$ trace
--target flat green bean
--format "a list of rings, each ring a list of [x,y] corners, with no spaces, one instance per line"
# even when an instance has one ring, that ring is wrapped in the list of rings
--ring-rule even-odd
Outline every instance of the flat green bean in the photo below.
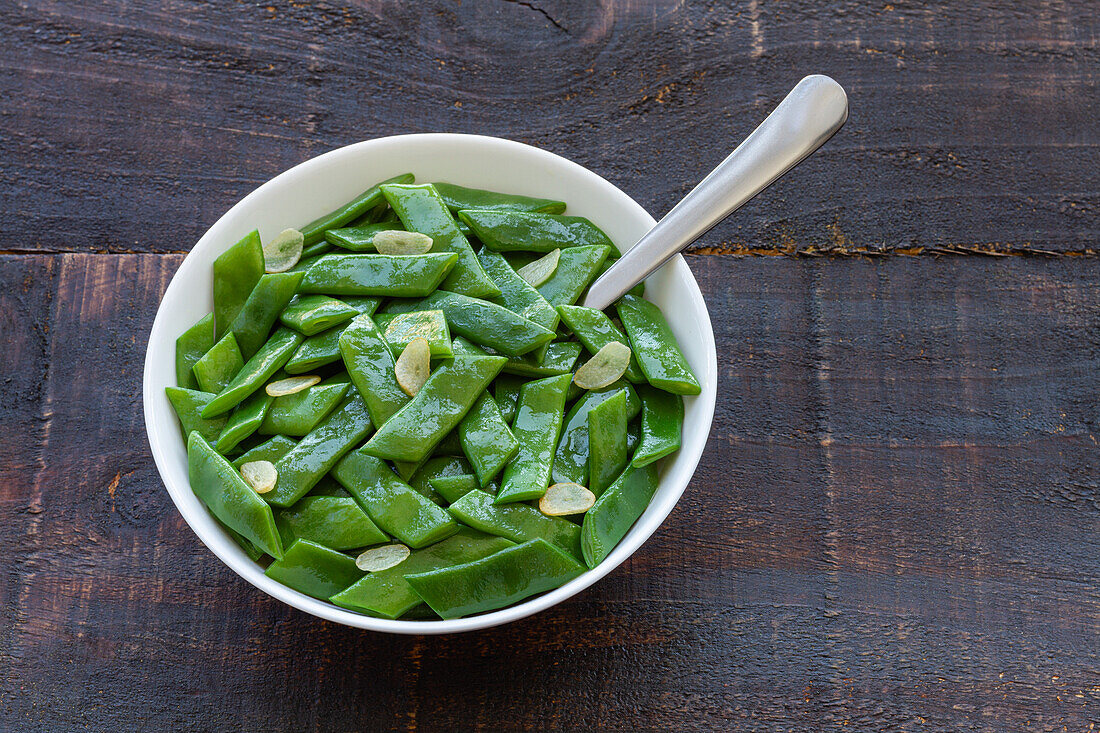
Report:
[[[452,252],[458,254],[458,260],[442,286],[451,291],[474,297],[491,297],[499,294],[499,290],[482,269],[467,239],[457,228],[453,217],[434,187],[428,185],[388,185],[382,187],[383,194],[400,219],[407,230],[421,233],[433,238],[432,252]]]
[[[335,550],[350,550],[386,542],[389,538],[371,520],[352,497],[346,498],[310,495],[302,498],[291,507],[280,509],[275,512],[275,519],[285,544],[289,545],[294,539],[308,540]]]
[[[512,431],[519,444],[519,450],[515,457],[505,468],[500,489],[495,501],[499,504],[540,498],[547,490],[555,450],[563,421],[566,392],[572,375],[565,374],[526,383],[521,389],[515,417],[512,424]]]
[[[371,424],[366,408],[357,395],[349,398],[319,424],[274,465],[279,475],[275,488],[263,496],[270,504],[285,507],[290,506],[312,489],[324,475],[334,467],[341,458],[370,433]]]
[[[274,398],[268,396],[264,390],[257,390],[250,395],[233,410],[229,415],[225,425],[219,434],[215,448],[224,455],[231,451],[242,441],[257,431],[262,423],[266,413]]]
[[[480,356],[460,356],[444,362],[431,375],[414,398],[390,417],[377,431],[364,447],[364,451],[378,457],[396,461],[417,462],[427,457],[443,437],[457,426],[481,393],[499,372],[506,360],[502,357]]]
[[[398,183],[404,184],[414,182],[414,174],[406,173],[388,179],[369,188],[362,194],[338,209],[311,222],[300,230],[304,236],[306,245],[314,245],[324,238],[326,230],[339,228],[372,211],[383,202],[380,187],[385,184]]]
[[[640,400],[629,383],[621,381],[601,390],[585,391],[565,416],[562,432],[556,449],[551,476],[551,483],[575,483],[586,486],[589,482],[588,462],[589,458],[589,443],[588,414],[591,409],[620,392],[625,392],[628,420],[633,418],[641,408]]]
[[[325,234],[326,240],[334,245],[353,252],[373,252],[377,249],[374,243],[374,237],[380,232],[385,231],[402,230],[403,228],[399,223],[391,222],[378,222],[360,226],[328,230]]]
[[[566,203],[561,201],[511,194],[506,194],[493,191],[465,187],[450,183],[434,182],[433,184],[448,208],[453,212],[466,209],[473,210],[497,210],[520,211],[560,214],[566,209]]]
[[[642,468],[628,467],[620,476],[597,500],[585,515],[582,523],[581,546],[585,563],[592,569],[602,562],[627,533],[630,528],[646,509],[657,487],[658,477],[655,463]]]
[[[482,393],[458,426],[459,436],[464,453],[474,469],[480,486],[484,486],[515,456],[519,449],[519,443],[510,429],[495,401],[489,393]],[[433,485],[437,491],[450,501],[446,493]]]
[[[283,327],[276,330],[270,338],[247,362],[233,379],[202,411],[202,417],[210,418],[227,412],[265,384],[270,377],[284,365],[302,342],[302,336],[290,329]]]
[[[627,294],[615,306],[630,340],[630,345],[642,371],[651,385],[672,393],[692,395],[701,393],[701,388],[686,359],[680,350],[672,331],[659,308],[652,302]]]
[[[625,389],[619,392],[591,408],[588,413],[589,453],[588,468],[589,480],[588,489],[598,497],[607,489],[622,472],[628,461],[626,440],[627,434],[627,402]]]
[[[605,313],[596,309],[579,306],[562,305],[557,308],[562,320],[584,345],[590,354],[594,354],[611,342],[618,342],[629,346],[629,340],[625,334],[619,330]],[[631,354],[629,365],[624,377],[635,384],[645,383],[646,379],[639,366],[635,356]]]
[[[448,507],[448,511],[463,524],[486,533],[504,537],[517,543],[536,538],[542,538],[558,546],[578,559],[582,557],[580,544],[581,528],[576,524],[562,517],[544,515],[537,509],[527,503],[517,503],[498,505],[494,503],[494,496],[484,491],[477,490],[467,493]]]
[[[265,271],[265,264],[259,232],[255,229],[215,259],[213,266],[213,295],[216,332],[216,338],[220,338],[230,327]]]
[[[208,441],[215,441],[225,424],[226,420],[225,415],[209,419],[202,418],[200,414],[202,409],[216,396],[211,393],[181,388],[167,387],[166,394],[181,424],[184,437],[188,436],[192,431],[196,431]]]
[[[293,394],[274,398],[258,430],[262,434],[273,435],[304,436],[316,427],[344,398],[350,386],[349,384],[318,385]]]
[[[248,486],[235,468],[212,448],[196,430],[188,435],[187,445],[189,482],[194,492],[220,522],[241,535],[274,557],[279,558],[283,556],[283,549],[271,510],[255,491]]]
[[[287,273],[266,274],[262,276],[231,325],[229,329],[235,336],[242,355],[245,360],[250,359],[266,341],[279,316],[294,295],[302,278],[302,273]]]
[[[390,347],[370,316],[365,314],[355,318],[339,338],[339,347],[350,378],[365,402],[373,423],[379,428],[385,425],[392,415],[409,402],[409,398],[398,385],[395,372],[395,360]]]
[[[427,310],[397,314],[380,314],[374,318],[377,326],[381,331],[396,357],[416,338],[423,338],[428,341],[432,358],[449,358],[453,356],[450,331],[443,310]]]
[[[609,246],[581,246],[562,251],[558,267],[550,278],[536,289],[554,307],[574,304],[593,279],[611,250]]]
[[[274,436],[269,440],[243,453],[232,461],[232,465],[239,470],[244,463],[263,460],[275,463],[294,447],[297,443],[293,439],[283,436]]]
[[[265,571],[265,575],[293,589],[310,596],[324,600],[355,583],[365,574],[356,567],[354,559],[335,550],[307,540],[300,539],[291,544],[283,557],[270,565]]]
[[[294,297],[280,315],[279,319],[283,324],[296,330],[308,337],[314,335],[345,322],[359,314],[359,310],[339,300],[323,295],[303,295]]]
[[[548,252],[559,248],[563,250],[580,246],[594,246],[613,247],[612,241],[601,230],[585,217],[509,211],[475,210],[463,210],[458,212],[459,218],[466,223],[485,246],[496,251],[523,251]]]
[[[642,403],[640,433],[641,442],[634,454],[630,464],[636,467],[643,467],[678,450],[681,444],[681,435],[684,412],[683,398],[679,395],[646,386],[639,389]]]
[[[350,452],[333,470],[332,475],[354,498],[380,528],[412,548],[424,547],[458,532],[459,526],[446,511],[402,481],[385,463],[361,450]]]
[[[194,390],[198,388],[198,383],[192,371],[194,364],[215,345],[214,316],[212,312],[200,320],[177,338],[176,343],[176,369],[177,387]]]
[[[201,390],[209,393],[218,394],[245,365],[235,337],[232,332],[227,332],[211,349],[198,360],[193,367],[195,378]]]

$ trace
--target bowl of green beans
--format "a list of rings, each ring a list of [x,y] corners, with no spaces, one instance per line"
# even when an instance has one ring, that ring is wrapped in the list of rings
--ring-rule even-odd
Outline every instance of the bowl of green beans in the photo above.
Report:
[[[162,298],[149,338],[142,391],[148,438],[159,473],[177,509],[205,546],[246,581],[296,609],[349,626],[391,633],[436,634],[487,628],[529,616],[571,598],[615,569],[656,531],[685,491],[706,445],[716,400],[717,364],[709,313],[691,271],[679,255],[604,312],[582,306],[588,286],[656,223],[642,207],[602,177],[557,155],[518,142],[476,135],[420,134],[382,138],[346,146],[305,162],[261,185],[214,223],[183,261]]]

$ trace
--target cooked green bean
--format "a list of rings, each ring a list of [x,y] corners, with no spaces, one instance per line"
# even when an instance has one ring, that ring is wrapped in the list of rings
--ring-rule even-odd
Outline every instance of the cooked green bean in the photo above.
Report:
[[[352,498],[346,498],[310,495],[303,498],[290,507],[275,511],[275,519],[285,545],[296,539],[308,540],[335,550],[351,550],[385,542],[389,539],[374,523]]]
[[[691,395],[701,393],[701,388],[686,359],[680,350],[672,331],[658,307],[649,301],[627,294],[615,306],[630,340],[630,345],[647,380],[654,386],[669,392]]]
[[[430,480],[430,485],[449,505],[471,491],[479,489],[481,485],[476,474],[464,474],[463,475],[438,477]]]
[[[508,211],[476,210],[463,210],[458,212],[459,218],[466,223],[485,246],[496,251],[524,251],[549,252],[559,248],[563,250],[580,246],[598,246],[612,248],[613,244],[601,230],[585,217]]]
[[[265,271],[265,264],[259,232],[254,230],[215,259],[213,266],[213,291],[214,311],[217,339],[227,332]]]
[[[243,453],[232,461],[232,465],[239,470],[244,463],[263,460],[275,463],[296,445],[296,440],[283,436],[274,436],[269,440]]]
[[[321,242],[327,230],[339,228],[376,209],[384,201],[380,188],[384,184],[398,183],[402,184],[414,182],[414,175],[408,172],[386,180],[369,188],[362,194],[338,209],[311,222],[300,230],[304,236],[306,246]]]
[[[499,290],[481,267],[467,239],[457,228],[453,217],[434,187],[428,185],[387,185],[382,187],[383,194],[400,219],[407,230],[422,233],[433,239],[432,252],[452,252],[458,254],[458,261],[442,286],[448,290],[472,297],[491,297],[499,294]]]
[[[513,268],[501,254],[483,247],[478,254],[478,258],[486,272],[501,290],[501,294],[491,300],[521,316],[552,331],[557,328],[559,321],[559,314],[534,287],[518,276]]]
[[[552,306],[573,305],[592,281],[612,248],[605,246],[581,246],[562,251],[558,267],[553,275],[536,289]]]
[[[362,226],[334,229],[325,232],[325,237],[328,242],[344,249],[354,252],[373,252],[377,250],[374,241],[375,235],[382,231],[400,230],[404,228],[398,223],[390,222],[378,222]]]
[[[397,382],[395,371],[395,360],[389,345],[369,315],[364,314],[356,317],[339,338],[340,351],[351,379],[366,404],[373,423],[379,428],[386,424],[390,417],[409,401],[409,397],[403,392]]]
[[[275,464],[279,476],[275,488],[263,496],[269,503],[283,507],[290,506],[307,493],[347,453],[370,433],[371,424],[366,408],[357,395],[349,398],[328,416]]]
[[[403,576],[415,591],[443,619],[454,618],[505,607],[536,594],[558,587],[582,574],[586,568],[574,559],[553,545],[541,539],[535,539],[469,563]]]
[[[263,421],[267,410],[274,399],[261,390],[257,390],[237,406],[229,415],[225,425],[218,437],[216,447],[220,453],[225,454],[231,451],[242,441],[257,431]]]
[[[302,279],[302,273],[287,273],[266,274],[262,276],[231,325],[229,329],[235,336],[242,355],[246,361],[250,359],[265,342],[279,316],[294,295]]]
[[[464,453],[474,469],[480,486],[484,486],[515,456],[519,449],[519,444],[503,417],[497,404],[489,393],[485,391],[477,400],[459,425],[458,430]],[[453,501],[446,494],[433,484],[433,487],[449,501]]]
[[[434,186],[449,209],[454,212],[466,209],[475,210],[497,210],[520,211],[560,214],[566,209],[566,203],[561,201],[518,195],[465,187],[449,183],[434,182]]]
[[[306,271],[298,290],[303,293],[321,293],[333,295],[385,296],[390,297],[413,297],[424,296],[434,292],[457,261],[457,255],[451,252],[419,255],[392,255],[368,254],[325,255]]]
[[[201,415],[207,419],[227,412],[265,384],[272,375],[282,367],[302,342],[302,336],[290,329],[281,326],[267,341],[246,363],[233,379],[202,411]]]
[[[414,398],[390,417],[377,431],[363,448],[367,453],[394,461],[417,462],[427,457],[443,437],[458,425],[480,394],[497,375],[506,360],[502,357],[482,356],[460,356],[443,363],[428,379]]]
[[[322,295],[303,295],[294,297],[280,315],[279,319],[283,324],[296,330],[306,336],[312,336],[349,320],[359,314],[359,310],[337,299]]]
[[[627,415],[629,421],[641,410],[640,401],[634,390],[628,383],[620,381],[602,390],[586,391],[565,416],[561,435],[554,458],[551,479],[551,483],[575,483],[587,486],[589,481],[588,463],[589,449],[588,414],[591,409],[620,392],[626,392]]]
[[[265,571],[265,575],[299,592],[324,600],[355,583],[365,574],[356,567],[354,559],[333,549],[303,539],[296,541],[288,547],[284,556],[270,565]]]
[[[198,431],[208,442],[215,441],[227,421],[225,415],[209,419],[202,418],[200,414],[202,409],[216,396],[212,393],[180,388],[168,387],[165,392],[180,421],[185,438],[191,431]]]
[[[450,358],[453,354],[450,331],[444,313],[440,310],[428,310],[408,313],[390,314],[380,314],[373,319],[396,357],[416,338],[423,338],[428,341],[432,358]]]
[[[211,349],[198,360],[193,367],[195,378],[201,390],[205,392],[216,394],[220,392],[244,366],[244,361],[233,332],[227,332]]]
[[[585,563],[592,569],[599,564],[622,539],[647,507],[657,487],[658,477],[655,463],[642,468],[628,467],[621,475],[596,501],[595,505],[585,514],[582,525],[581,544]]]
[[[570,373],[526,383],[521,390],[511,430],[521,446],[515,457],[505,468],[500,489],[495,501],[500,504],[541,498],[548,486],[553,457],[563,421],[566,391],[571,380]]]
[[[629,341],[626,335],[619,330],[605,313],[596,309],[579,306],[562,305],[557,308],[563,322],[577,337],[582,342],[589,353],[594,354],[609,343],[617,341],[629,346]],[[632,383],[645,383],[646,380],[632,352],[629,366],[624,376]]]
[[[319,384],[296,393],[274,398],[258,430],[260,434],[274,435],[305,436],[343,400],[351,385],[345,383],[324,385]]]
[[[238,472],[227,460],[217,453],[196,430],[188,435],[187,446],[189,481],[194,492],[218,520],[274,557],[279,558],[283,556],[283,549],[271,509],[245,481]]]
[[[468,493],[449,506],[448,511],[462,523],[486,533],[501,536],[518,543],[537,538],[542,538],[558,546],[578,559],[582,558],[580,545],[581,527],[565,518],[544,515],[537,509],[527,503],[495,504],[493,496],[485,491],[476,490]]]
[[[193,373],[192,369],[195,363],[215,345],[214,323],[214,316],[212,312],[201,319],[194,325],[178,337],[176,341],[176,369],[177,387],[194,390],[198,388],[198,383]]]
[[[633,455],[631,464],[636,467],[643,467],[678,450],[681,444],[681,432],[684,415],[683,398],[679,395],[646,386],[640,388],[642,411],[640,430],[641,443]]]
[[[424,547],[458,532],[459,526],[446,511],[413,489],[396,475],[384,462],[360,450],[349,453],[333,470],[332,475],[355,499],[379,527],[411,548]]]
[[[587,486],[592,493],[599,497],[607,487],[611,485],[627,465],[628,458],[626,441],[627,431],[627,401],[625,389],[620,391],[589,410],[587,419],[589,438],[588,442],[589,454],[588,468],[589,480]]]

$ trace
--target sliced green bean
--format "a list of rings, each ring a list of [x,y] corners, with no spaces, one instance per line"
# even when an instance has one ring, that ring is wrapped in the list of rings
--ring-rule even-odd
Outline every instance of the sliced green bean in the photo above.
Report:
[[[270,338],[247,362],[233,379],[202,411],[202,417],[210,418],[227,412],[265,384],[271,376],[283,366],[302,342],[302,336],[290,329],[281,326]]]
[[[347,326],[341,325],[305,339],[293,354],[285,366],[286,373],[294,375],[301,374],[313,371],[323,366],[340,360],[341,354],[339,347],[339,338]]]
[[[518,276],[513,268],[501,254],[483,247],[478,254],[478,258],[486,272],[501,290],[501,294],[492,300],[517,314],[550,330],[554,330],[558,327],[559,317],[557,312],[534,287]]]
[[[227,460],[217,453],[196,430],[188,435],[187,446],[189,482],[194,492],[220,522],[243,536],[274,557],[279,558],[283,556],[283,549],[271,510],[255,491],[247,485],[239,473]]]
[[[454,218],[434,187],[428,185],[387,185],[382,188],[384,196],[399,217],[406,229],[424,234],[434,239],[431,252],[452,252],[458,254],[458,261],[442,286],[451,291],[474,297],[489,297],[498,295],[500,291],[480,266],[467,239],[456,227]]]
[[[681,444],[681,436],[684,413],[683,398],[679,395],[646,386],[639,388],[642,403],[640,432],[641,442],[634,454],[630,464],[636,467],[643,467],[678,450]]]
[[[616,305],[617,312],[627,332],[632,350],[644,375],[653,386],[672,393],[692,395],[701,393],[701,388],[660,309],[652,302],[627,294]]]
[[[371,424],[365,405],[357,395],[348,399],[325,419],[275,464],[279,476],[275,488],[263,496],[269,503],[283,507],[290,506],[311,490],[325,474],[333,468],[342,457],[363,440],[370,432]]]
[[[521,390],[511,430],[520,444],[519,450],[515,457],[505,468],[500,489],[495,501],[500,504],[541,498],[548,486],[553,458],[563,421],[566,392],[571,379],[570,373],[526,383]]]
[[[341,298],[342,302],[347,304],[354,308],[361,314],[373,315],[377,310],[381,303],[381,298],[364,296],[346,296]]]
[[[342,227],[378,207],[383,201],[380,186],[388,184],[402,184],[414,182],[414,174],[408,173],[393,177],[371,187],[362,194],[338,209],[311,222],[300,230],[304,236],[306,245],[310,245],[320,242],[324,237],[326,230]]]
[[[359,226],[328,230],[324,235],[327,241],[341,248],[354,252],[373,252],[377,250],[374,241],[375,235],[382,231],[402,230],[403,228],[399,223],[391,222],[377,222]]]
[[[365,574],[356,567],[354,558],[308,540],[300,539],[291,544],[283,557],[270,565],[265,571],[265,575],[293,589],[310,596],[324,600],[352,585]]]
[[[469,563],[425,572],[405,575],[405,579],[427,604],[444,619],[454,618],[505,607],[536,594],[559,587],[585,572],[584,566],[558,548],[542,539],[536,539]]]
[[[366,404],[372,420],[376,427],[384,426],[393,414],[410,401],[398,385],[395,372],[395,360],[390,347],[369,315],[364,314],[355,318],[339,337],[339,348],[351,379]]]
[[[530,378],[540,378],[559,375],[571,372],[582,350],[581,344],[574,342],[566,342],[556,341],[549,344],[541,359],[535,359],[536,352],[531,352],[518,357],[510,357],[503,369],[504,373]]]
[[[450,476],[456,476],[470,474],[473,469],[462,456],[452,455],[440,455],[428,459],[411,477],[408,481],[411,487],[439,504],[442,499],[433,490],[430,483],[432,479]],[[438,501],[432,495],[438,497]]]
[[[612,248],[605,246],[581,246],[562,251],[558,267],[553,275],[536,289],[552,306],[573,305],[594,278]]]
[[[495,505],[493,495],[481,490],[476,490],[468,493],[449,506],[448,511],[464,524],[486,533],[504,537],[517,543],[536,538],[543,538],[580,559],[581,555],[580,539],[581,531],[578,525],[562,517],[547,516],[529,504],[519,503]]]
[[[243,358],[248,361],[264,343],[281,313],[294,295],[302,279],[302,273],[287,273],[266,274],[262,276],[231,325],[229,330],[234,333]]]
[[[528,380],[514,375],[502,374],[494,382],[494,397],[505,421],[510,425],[514,418],[519,395],[522,385]]]
[[[474,210],[463,210],[458,212],[459,218],[466,223],[485,246],[496,251],[523,251],[548,252],[559,248],[563,250],[580,246],[596,246],[613,247],[611,240],[597,227],[585,217],[508,211]]]
[[[515,456],[519,449],[519,444],[509,427],[493,397],[486,391],[477,400],[459,425],[458,430],[464,453],[474,469],[480,486],[484,486]],[[437,491],[450,501],[446,493],[435,487]]]
[[[335,384],[323,385],[319,384],[296,393],[275,398],[268,409],[258,432],[269,435],[304,436],[316,427],[344,398],[350,386],[349,384]]]
[[[403,616],[423,602],[421,598],[404,579],[404,575],[458,565],[477,560],[513,546],[513,542],[503,538],[485,534],[463,526],[452,536],[422,549],[414,550],[401,564],[385,570],[369,573],[355,584],[330,598],[334,604],[346,608],[392,619]]]
[[[346,498],[310,495],[304,497],[289,508],[280,509],[275,512],[275,519],[285,545],[296,539],[308,540],[335,550],[351,550],[385,542],[389,539],[374,523],[352,497]]]
[[[257,431],[262,423],[266,413],[274,398],[267,395],[264,390],[257,390],[250,395],[231,412],[226,423],[218,437],[216,447],[220,453],[226,454],[233,450],[239,443]]]
[[[474,342],[490,347],[504,355],[517,356],[531,351],[550,342],[554,337],[554,332],[492,302],[447,291],[437,291],[420,300],[390,302],[382,309],[388,313],[404,313],[428,310],[443,310],[452,334],[464,337]]]
[[[420,255],[393,255],[369,254],[324,255],[306,272],[299,289],[302,293],[323,293],[333,295],[346,295],[404,297],[424,296],[436,290],[457,261],[457,255],[450,253],[431,253]]]
[[[196,380],[201,390],[216,395],[228,384],[244,365],[244,361],[233,332],[228,332],[205,354],[196,362],[193,368]]]
[[[443,310],[427,310],[397,314],[380,314],[374,319],[377,326],[381,331],[396,357],[416,338],[423,338],[428,341],[432,358],[449,358],[453,356],[450,331]]]
[[[283,324],[296,330],[306,336],[312,336],[349,320],[359,314],[359,310],[339,300],[323,295],[305,295],[294,297],[280,315],[279,319]]]
[[[444,436],[456,427],[482,392],[498,373],[506,360],[502,357],[482,356],[459,356],[442,364],[431,375],[414,398],[394,414],[381,426],[364,447],[365,452],[378,457],[396,461],[417,462],[427,457]]]
[[[192,371],[194,364],[215,345],[214,316],[212,312],[200,320],[177,338],[176,343],[176,369],[177,387],[194,390],[198,388],[198,383]]]
[[[554,214],[560,214],[566,209],[566,203],[556,200],[501,193],[494,191],[465,187],[450,183],[434,182],[433,184],[448,208],[453,212],[464,210],[498,210],[536,212]]]
[[[221,254],[213,263],[213,294],[216,337],[220,338],[231,326],[265,271],[265,264],[259,232],[254,230]]]
[[[607,489],[622,472],[628,461],[626,438],[627,434],[627,401],[625,389],[620,391],[590,409],[588,413],[589,454],[588,467],[589,481],[587,485],[590,491],[598,497]]]
[[[479,489],[481,485],[476,474],[464,474],[463,475],[438,477],[430,480],[430,485],[449,505],[471,491]]]
[[[609,343],[617,341],[629,346],[629,340],[623,332],[619,330],[604,312],[582,306],[561,305],[557,308],[562,320],[584,345],[590,354],[594,354]],[[632,354],[628,368],[624,376],[631,382],[636,384],[645,383],[646,379],[639,366],[636,357]]]
[[[582,525],[581,544],[584,560],[590,569],[601,563],[627,533],[630,528],[646,509],[657,487],[658,477],[655,463],[642,468],[628,467],[620,476],[599,498],[584,516]]]
[[[344,486],[377,525],[386,532],[412,548],[424,547],[458,532],[459,526],[446,511],[416,491],[403,481],[383,462],[360,449],[349,454],[333,469],[332,476]]]
[[[575,483],[586,486],[589,482],[588,462],[589,458],[589,441],[588,418],[589,411],[606,400],[621,392],[625,392],[628,420],[633,418],[641,408],[640,400],[632,387],[628,383],[620,381],[602,390],[585,391],[565,416],[562,432],[555,454],[551,476],[551,483]]]
[[[274,436],[269,440],[251,449],[233,460],[232,465],[239,470],[244,463],[263,460],[275,463],[294,447],[297,443],[293,439],[283,436]]]
[[[196,431],[208,441],[215,441],[225,424],[226,420],[224,416],[207,419],[201,417],[201,410],[216,396],[211,393],[182,388],[168,387],[165,392],[180,421],[185,439],[192,431]]]

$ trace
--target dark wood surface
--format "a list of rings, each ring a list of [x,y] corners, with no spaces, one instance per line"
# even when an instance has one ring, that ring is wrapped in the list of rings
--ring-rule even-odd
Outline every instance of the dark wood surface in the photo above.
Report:
[[[0,338],[0,730],[873,730],[1094,730],[1100,717],[1100,264],[1098,16],[1094,2],[932,3],[603,1],[246,2],[21,0],[0,6]],[[281,605],[243,583],[201,546],[170,503],[148,453],[141,414],[140,376],[146,338],[160,296],[193,241],[230,205],[268,177],[306,158],[359,139],[410,131],[469,131],[512,137],[566,155],[605,176],[660,215],[758,122],[800,76],[831,73],[851,92],[851,122],[822,152],[705,239],[688,259],[713,312],[721,379],[713,435],[693,483],[665,525],[627,564],[571,602],[508,627],[448,638],[387,637],[325,623]]]

